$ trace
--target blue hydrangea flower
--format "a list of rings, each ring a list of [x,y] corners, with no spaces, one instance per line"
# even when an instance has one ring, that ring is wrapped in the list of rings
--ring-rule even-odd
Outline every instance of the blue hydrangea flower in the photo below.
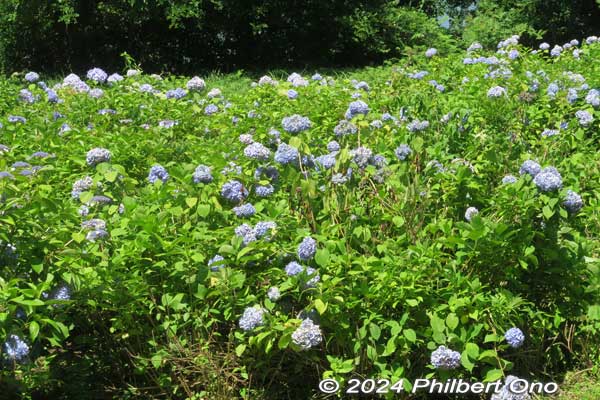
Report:
[[[98,112],[98,114],[102,115],[113,114],[113,115],[117,113],[116,110],[112,109],[100,109]]]
[[[93,230],[88,232],[85,239],[91,242],[95,242],[98,240],[104,239],[108,237],[108,233],[106,230],[102,229],[97,229],[99,230]]]
[[[571,104],[575,102],[578,98],[578,94],[577,90],[573,88],[569,88],[567,94],[567,101]]]
[[[543,50],[547,50],[551,47],[550,46],[548,43],[544,42],[539,45],[539,49],[543,51]]]
[[[540,190],[544,192],[548,192],[558,190],[562,187],[562,178],[559,172],[553,167],[547,167],[542,170],[536,175],[534,179],[534,183]]]
[[[286,117],[282,119],[282,125],[284,130],[290,133],[295,134],[302,132],[311,128],[312,124],[308,117],[304,117],[297,114],[291,115],[293,116]]]
[[[561,54],[563,49],[561,46],[557,45],[555,45],[552,49],[550,53],[552,57],[557,57]]]
[[[331,153],[336,152],[340,150],[340,146],[338,142],[336,141],[330,141],[327,145],[327,150]]]
[[[539,174],[541,170],[541,166],[536,162],[532,160],[527,160],[522,163],[522,164],[519,171],[520,175],[528,174],[532,177],[534,178],[537,174]]]
[[[547,94],[550,98],[554,98],[560,89],[557,83],[553,82],[549,84],[547,90]]]
[[[281,143],[278,148],[274,156],[274,160],[279,163],[284,165],[298,162],[299,154],[297,149],[285,143]]]
[[[519,51],[515,49],[509,50],[508,57],[510,60],[514,60],[518,58],[519,56]]]
[[[511,175],[505,175],[502,179],[502,184],[511,184],[516,182],[517,180],[517,178],[515,176]]]
[[[11,115],[8,117],[8,121],[11,123],[22,123],[22,124],[26,123],[27,119],[21,116],[15,116]]]
[[[346,120],[341,120],[334,128],[334,134],[339,137],[357,133],[358,129],[355,125],[350,122]]]
[[[198,165],[195,170],[192,176],[193,182],[197,184],[200,183],[209,183],[213,181],[213,178],[211,172],[211,167],[204,165]]]
[[[145,93],[150,93],[154,91],[154,89],[152,85],[148,84],[143,84],[139,86],[139,91]]]
[[[319,73],[315,73],[311,78],[313,80],[317,81],[321,81],[323,78]]]
[[[304,272],[304,267],[293,260],[292,262],[288,263],[285,268],[285,271],[288,276],[294,276],[300,274],[303,270]]]
[[[500,86],[493,86],[495,87],[490,88],[487,93],[488,98],[497,98],[503,96],[507,94],[506,89]]]
[[[166,169],[162,166],[158,164],[157,164],[153,166],[152,166],[149,172],[149,174],[147,178],[150,183],[153,184],[158,180],[161,180],[164,184],[169,178],[169,174]]]
[[[461,356],[459,352],[449,349],[444,346],[439,346],[436,350],[432,352],[431,357],[431,363],[435,368],[440,369],[447,370],[454,369],[460,366],[461,360]]]
[[[208,267],[214,272],[218,271],[219,269],[224,267],[225,263],[224,259],[221,255],[217,254],[215,256],[208,261]]]
[[[201,91],[205,89],[206,88],[206,84],[204,80],[197,76],[193,76],[186,84],[186,88],[191,91]]]
[[[519,328],[513,327],[506,331],[505,335],[504,336],[509,345],[514,348],[518,348],[519,347],[523,344],[525,337],[523,333]]]
[[[415,132],[422,131],[428,128],[429,126],[429,121],[426,120],[422,121],[418,120],[414,120],[407,124],[407,129],[411,132]]]
[[[104,95],[104,91],[103,90],[99,88],[94,88],[96,89],[93,89],[88,92],[88,96],[89,96],[96,99],[100,98]]]
[[[248,190],[244,187],[242,183],[236,180],[232,180],[227,182],[222,186],[221,191],[221,195],[227,200],[234,203],[239,203],[245,199],[249,194]]]
[[[272,301],[277,301],[281,296],[280,290],[277,287],[273,286],[274,287],[270,287],[267,293],[267,297]]]
[[[269,184],[270,185],[257,185],[255,188],[255,192],[257,196],[262,197],[268,197],[274,193],[274,188],[273,186]]]
[[[158,122],[158,126],[162,128],[170,128],[174,126],[178,125],[178,121],[174,120],[162,120]]]
[[[583,201],[580,195],[573,191],[569,189],[563,202],[564,207],[571,213],[575,213],[579,211],[583,206]]]
[[[305,270],[305,274],[310,278],[303,284],[304,288],[315,288],[317,284],[320,280],[320,276],[319,275],[315,269],[311,267],[307,267]]]
[[[407,159],[408,156],[412,153],[412,149],[406,144],[402,144],[395,150],[395,154],[399,160],[403,161]]]
[[[19,93],[19,100],[25,103],[32,104],[36,102],[34,95],[27,89],[21,89]]]
[[[298,93],[296,90],[291,89],[287,91],[287,96],[288,98],[294,100],[292,99],[297,99],[299,94]]]
[[[256,210],[252,204],[248,203],[238,206],[234,207],[233,210],[237,217],[249,217],[255,214]]]
[[[176,89],[168,90],[165,94],[166,98],[169,99],[173,98],[176,99],[180,99],[186,96],[187,95],[187,91],[185,89],[181,88],[174,88]]]
[[[528,389],[525,385],[524,381],[517,377],[512,375],[508,375],[505,380],[505,383],[499,391],[495,393],[491,396],[490,400],[531,400],[531,396],[527,392]]]
[[[427,71],[419,71],[415,73],[408,73],[407,76],[412,79],[416,79],[418,80],[422,79],[430,73]]]
[[[111,154],[110,151],[104,148],[94,148],[87,152],[86,161],[89,166],[94,166],[100,163],[105,162],[109,162],[111,158]]]
[[[98,218],[94,218],[82,222],[81,225],[82,229],[89,230],[106,229],[106,222],[103,220]]]
[[[239,325],[242,330],[246,331],[250,331],[264,324],[263,316],[265,312],[263,309],[257,306],[246,308],[242,316],[239,321]]]
[[[475,207],[468,207],[466,211],[464,216],[466,220],[470,222],[474,216],[478,214],[479,212],[479,210]]]
[[[60,99],[55,91],[51,89],[48,89],[45,91],[47,96],[47,101],[50,103],[57,103],[61,100]]]
[[[323,169],[328,169],[332,168],[335,164],[336,160],[335,158],[335,154],[325,154],[327,155],[322,155],[315,158],[315,164],[319,170],[321,166]]]
[[[592,115],[588,111],[584,110],[580,110],[575,113],[576,118],[579,120],[579,124],[584,127],[590,125],[593,121],[594,119]]]
[[[73,199],[79,199],[80,194],[91,189],[93,185],[93,180],[90,176],[86,176],[86,177],[76,181],[73,183],[71,195]]]
[[[348,180],[348,177],[340,173],[337,173],[333,175],[331,179],[332,183],[336,184],[337,185],[341,185],[345,184]]]
[[[31,72],[26,73],[24,77],[25,80],[31,83],[33,83],[39,80],[39,74],[38,74],[35,72],[31,71]]]
[[[542,137],[551,137],[559,134],[559,131],[555,129],[545,129],[541,134]]]
[[[307,350],[311,348],[319,345],[323,340],[321,331],[319,326],[315,324],[310,318],[307,318],[302,321],[300,326],[293,332],[291,337],[294,344],[298,346],[303,350]]]
[[[212,115],[218,112],[219,110],[217,106],[213,104],[210,104],[206,106],[204,110],[205,115]]]
[[[363,146],[351,150],[350,154],[353,158],[353,161],[361,168],[365,168],[368,164],[372,156],[372,150]]]
[[[591,89],[587,94],[585,98],[585,102],[595,107],[596,107],[600,106],[600,91],[599,91],[595,89]]]
[[[55,300],[65,301],[70,300],[71,296],[71,292],[68,286],[66,285],[61,285],[55,290],[53,292],[50,296],[50,299]]]
[[[361,90],[369,92],[370,88],[367,82],[363,81],[362,81],[355,83],[354,88],[357,90]]]
[[[369,106],[364,102],[360,100],[358,100],[350,103],[347,110],[345,114],[345,117],[348,121],[357,115],[361,114],[366,115],[369,111]]]
[[[316,252],[316,240],[310,237],[305,237],[302,242],[298,246],[297,251],[298,257],[302,260],[306,261],[312,259]]]
[[[430,58],[437,54],[437,49],[433,48],[430,48],[426,50],[425,55],[428,58]]]
[[[244,150],[244,155],[252,159],[260,160],[264,161],[270,159],[271,151],[266,147],[260,143],[254,142],[246,147]]]
[[[30,349],[26,342],[24,341],[18,336],[12,333],[4,344],[4,352],[11,361],[17,362],[21,362],[25,360],[29,353]]]
[[[124,78],[123,76],[117,73],[113,73],[107,78],[107,82],[111,84],[122,81]]]
[[[269,234],[277,228],[277,226],[275,222],[269,221],[261,221],[257,223],[253,229],[255,233],[256,237],[261,238],[265,237],[265,239],[269,239]]]
[[[93,68],[88,71],[86,77],[87,75],[87,79],[100,83],[104,83],[107,80],[108,76],[106,72],[99,68]]]

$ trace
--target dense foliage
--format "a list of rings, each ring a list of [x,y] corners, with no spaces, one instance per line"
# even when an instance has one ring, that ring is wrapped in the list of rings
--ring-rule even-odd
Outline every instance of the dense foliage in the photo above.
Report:
[[[37,73],[17,74],[0,82],[0,287],[1,392],[33,398],[215,398],[308,398],[318,393],[317,382],[327,376],[345,382],[353,376],[386,378],[461,377],[493,381],[509,374],[548,382],[578,363],[596,363],[600,309],[598,302],[600,255],[600,162],[598,126],[600,101],[600,45],[595,37],[557,47],[543,44],[533,52],[512,36],[488,51],[474,43],[466,54],[445,57],[432,48],[389,68],[367,69],[351,78],[319,76],[263,77],[246,90],[224,91],[199,78],[151,76],[132,69],[123,76],[92,68],[82,79],[73,73],[55,85],[43,83]]]
[[[600,10],[595,0],[572,1],[558,0],[482,0],[476,1],[454,0],[372,0],[298,1],[281,0],[253,1],[211,0],[153,1],[5,0],[0,3],[0,71],[9,72],[27,69],[57,73],[83,70],[90,64],[103,63],[105,67],[117,68],[120,54],[125,51],[138,60],[146,71],[159,72],[197,73],[199,69],[212,70],[256,69],[303,65],[336,66],[367,65],[411,53],[413,48],[424,49],[434,45],[443,52],[466,46],[475,40],[490,46],[513,33],[522,34],[526,44],[541,39],[557,43],[597,32]]]

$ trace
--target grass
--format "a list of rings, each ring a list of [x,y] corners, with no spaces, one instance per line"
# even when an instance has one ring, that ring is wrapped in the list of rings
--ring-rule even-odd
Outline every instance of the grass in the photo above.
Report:
[[[584,370],[580,371],[567,373],[563,382],[559,384],[560,389],[557,395],[538,397],[538,399],[569,400],[595,400],[600,399],[600,373],[594,370]]]

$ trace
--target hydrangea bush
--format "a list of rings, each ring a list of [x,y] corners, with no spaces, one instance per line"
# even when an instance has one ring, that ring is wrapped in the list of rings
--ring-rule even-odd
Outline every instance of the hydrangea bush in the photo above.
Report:
[[[600,174],[598,102],[600,43],[583,41],[577,54],[544,45],[536,54],[512,37],[495,50],[473,45],[468,53],[444,56],[433,49],[412,53],[401,63],[333,78],[318,74],[263,77],[245,90],[216,89],[210,79],[150,76],[138,70],[110,76],[98,67],[52,84],[37,85],[47,77],[33,73],[0,80],[0,301],[1,378],[12,377],[25,392],[38,390],[47,373],[75,359],[81,345],[99,363],[150,397],[180,396],[187,389],[212,399],[220,379],[194,364],[200,359],[219,363],[231,376],[236,397],[258,398],[252,390],[267,390],[273,398],[307,398],[318,393],[318,380],[332,377],[344,382],[356,375],[387,378],[458,377],[491,381],[514,375],[543,378],[538,371],[560,374],[578,358],[594,354],[600,326],[598,299]],[[201,343],[205,352],[189,355]]]

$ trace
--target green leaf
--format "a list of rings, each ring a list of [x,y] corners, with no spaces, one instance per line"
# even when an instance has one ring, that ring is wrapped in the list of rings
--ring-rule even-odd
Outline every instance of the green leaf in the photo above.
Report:
[[[479,356],[479,348],[477,344],[473,343],[467,343],[465,347],[465,351],[469,356],[471,358],[475,360],[477,360]]]
[[[483,382],[493,382],[498,380],[502,378],[503,374],[502,370],[498,369],[492,369],[487,372]]]
[[[369,330],[372,338],[376,341],[380,338],[381,332],[381,330],[377,324],[371,323],[369,325]]]
[[[446,320],[446,324],[450,330],[454,330],[458,326],[459,320],[455,313],[451,313],[447,316]]]
[[[328,250],[324,248],[323,249],[319,249],[316,251],[315,258],[315,262],[321,267],[325,267],[328,265],[330,256]]]
[[[289,344],[291,339],[291,333],[286,334],[282,335],[278,342],[278,348],[282,350],[288,347]]]
[[[235,350],[236,355],[239,357],[243,354],[246,349],[247,345],[245,344],[241,344],[237,346]]]
[[[39,333],[40,328],[38,323],[35,321],[31,321],[29,325],[29,329],[31,341],[34,342],[37,337]]]
[[[209,204],[202,204],[197,207],[197,214],[202,217],[205,217],[209,215],[211,208]]]
[[[315,303],[315,307],[317,311],[318,311],[320,315],[323,315],[326,310],[327,306],[321,299],[316,299],[314,303]]]
[[[189,197],[184,200],[189,208],[193,208],[197,203],[198,199],[197,197]]]
[[[417,338],[416,333],[414,330],[410,329],[404,329],[403,332],[404,337],[409,341],[413,343],[415,343]]]
[[[549,219],[553,216],[554,212],[548,206],[544,206],[542,209],[543,214],[546,219]]]

